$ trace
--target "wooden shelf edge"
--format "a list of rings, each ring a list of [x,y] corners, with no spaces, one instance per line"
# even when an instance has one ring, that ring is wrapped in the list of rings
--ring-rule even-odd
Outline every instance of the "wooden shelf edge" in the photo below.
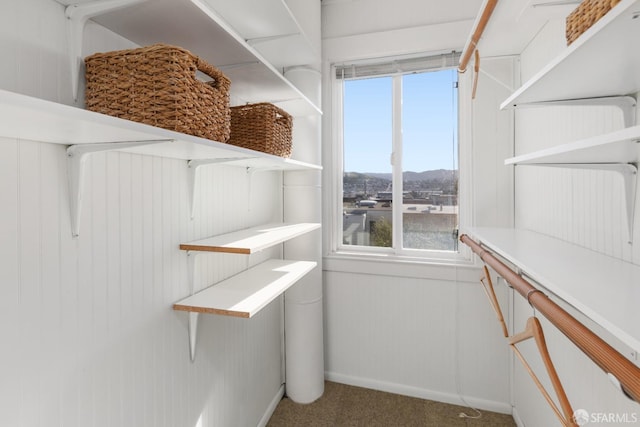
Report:
[[[226,316],[230,317],[247,318],[251,318],[251,313],[244,311],[236,311],[221,309],[210,307],[201,307],[190,305],[183,305],[179,303],[175,303],[172,308],[176,311],[182,311],[194,313],[211,314]]]
[[[247,248],[224,247],[222,246],[212,246],[192,244],[180,244],[180,250],[190,251],[209,252],[220,253],[241,254],[248,255],[253,253],[251,249]]]
[[[301,223],[297,224],[287,223],[271,223],[257,226],[198,240],[180,244],[180,250],[243,254],[250,254],[258,252],[267,248],[305,234],[321,227],[320,223]]]

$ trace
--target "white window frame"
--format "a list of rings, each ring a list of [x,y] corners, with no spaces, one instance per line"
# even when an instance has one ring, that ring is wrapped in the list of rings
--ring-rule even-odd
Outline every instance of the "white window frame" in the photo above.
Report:
[[[332,64],[330,68],[331,104],[331,141],[330,154],[331,167],[324,170],[332,174],[327,181],[330,186],[328,193],[329,199],[329,215],[328,222],[330,229],[328,235],[328,256],[333,258],[398,260],[440,264],[468,264],[473,260],[470,251],[462,244],[458,244],[458,251],[425,250],[402,248],[402,233],[393,233],[393,247],[389,248],[364,246],[346,245],[342,244],[343,176],[343,80],[336,78],[337,64]],[[471,88],[461,76],[458,78],[458,215],[459,231],[471,224],[472,201],[470,179],[472,175],[471,166],[472,147],[470,143],[471,128],[470,117],[471,107]],[[402,191],[402,186],[396,184],[402,181],[402,164],[401,103],[394,95],[392,156],[393,162],[393,193]],[[402,204],[393,203],[393,229],[401,230]],[[393,79],[393,91],[402,91],[402,74],[398,73],[398,77]],[[397,200],[398,194],[393,196]]]

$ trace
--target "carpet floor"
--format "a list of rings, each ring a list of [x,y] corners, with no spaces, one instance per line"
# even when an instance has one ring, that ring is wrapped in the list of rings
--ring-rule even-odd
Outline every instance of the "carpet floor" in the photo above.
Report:
[[[330,382],[326,382],[324,396],[310,404],[296,404],[286,397],[282,399],[267,425],[269,427],[299,427],[318,426],[337,427],[341,426],[384,427],[436,427],[459,426],[486,427],[512,427],[516,425],[511,415],[482,411],[480,418],[469,418],[478,415],[476,411],[466,407],[442,403]],[[471,417],[460,417],[460,413],[466,413]]]

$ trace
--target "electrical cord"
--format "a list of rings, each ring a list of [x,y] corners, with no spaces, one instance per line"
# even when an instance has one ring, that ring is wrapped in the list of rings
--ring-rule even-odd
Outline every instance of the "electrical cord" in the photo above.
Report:
[[[461,412],[458,414],[459,418],[472,419],[480,419],[482,416],[482,412],[468,403],[462,394],[460,380],[460,360],[461,350],[459,345],[460,337],[460,291],[459,268],[456,264],[455,269],[455,284],[456,288],[455,295],[454,324],[454,347],[455,361],[454,378],[456,393],[464,405],[474,411],[475,415],[470,415],[465,412]]]

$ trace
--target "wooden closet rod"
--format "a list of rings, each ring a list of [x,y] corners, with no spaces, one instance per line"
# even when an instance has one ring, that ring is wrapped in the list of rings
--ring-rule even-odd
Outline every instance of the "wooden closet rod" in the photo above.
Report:
[[[462,73],[466,71],[467,67],[472,55],[476,49],[477,45],[488,22],[496,6],[498,0],[488,0],[483,9],[479,20],[478,20],[470,41],[462,55],[459,65],[458,71]]]
[[[495,257],[467,235],[463,234],[459,239],[468,246],[488,265],[522,296],[537,310],[541,313],[559,330],[566,336],[597,365],[606,373],[613,375],[619,382],[623,392],[632,399],[640,403],[640,369],[572,316],[556,304],[541,291],[534,287]]]

